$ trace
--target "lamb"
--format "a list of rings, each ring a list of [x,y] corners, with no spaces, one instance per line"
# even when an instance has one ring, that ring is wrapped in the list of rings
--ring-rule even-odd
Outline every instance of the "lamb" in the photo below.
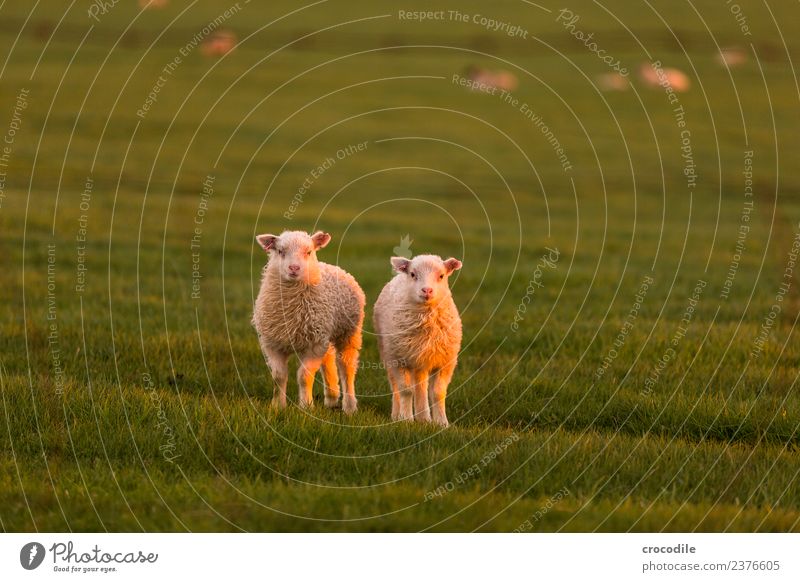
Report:
[[[339,377],[345,391],[340,404],[345,413],[352,414],[357,408],[354,384],[362,338],[365,296],[355,279],[341,268],[317,261],[316,252],[330,243],[331,235],[321,231],[311,235],[301,231],[284,231],[281,235],[263,234],[255,238],[270,257],[263,271],[260,290],[255,302],[252,323],[258,334],[261,349],[269,366],[274,384],[272,405],[281,409],[286,407],[286,389],[288,378],[288,359],[294,352],[301,362],[298,367],[299,405],[304,408],[312,405],[312,389],[316,372],[322,368],[325,385],[325,407],[339,408]]]
[[[397,273],[384,287],[374,306],[374,323],[382,362],[386,369],[392,389],[392,420],[405,420],[432,421],[446,427],[448,423],[445,407],[446,392],[455,369],[462,338],[462,323],[448,284],[448,277],[463,264],[455,258],[444,260],[434,255],[419,255],[412,259],[393,257],[390,262]]]

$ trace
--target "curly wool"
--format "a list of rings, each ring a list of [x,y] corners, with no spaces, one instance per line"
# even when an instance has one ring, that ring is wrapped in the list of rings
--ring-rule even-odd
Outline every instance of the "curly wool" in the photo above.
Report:
[[[374,316],[375,327],[381,338],[383,362],[401,362],[402,367],[416,369],[436,369],[451,365],[455,365],[462,338],[462,324],[456,305],[449,293],[433,306],[422,305],[409,301],[406,289],[406,275],[398,274],[385,286],[375,305]]]
[[[353,277],[339,267],[319,262],[320,280],[314,285],[301,282],[282,280],[276,268],[271,268],[269,262],[264,270],[260,290],[256,301],[252,322],[264,345],[283,353],[299,353],[313,352],[322,355],[331,343],[339,349],[344,342],[352,338],[353,347],[360,348],[361,340],[359,333],[354,339],[354,332],[362,326],[365,295]]]

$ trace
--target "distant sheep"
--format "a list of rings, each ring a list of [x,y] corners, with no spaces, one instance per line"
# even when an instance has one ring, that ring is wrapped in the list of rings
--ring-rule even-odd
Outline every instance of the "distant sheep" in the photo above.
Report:
[[[627,77],[615,72],[610,72],[597,75],[595,78],[599,88],[604,91],[627,91],[630,87],[630,83]]]
[[[378,339],[381,358],[387,370],[393,394],[392,407],[392,420],[404,420],[433,421],[443,426],[448,426],[445,405],[446,393],[455,369],[462,338],[461,320],[449,289],[448,278],[454,271],[461,268],[462,263],[453,257],[445,260],[433,255],[420,255],[412,259],[393,257],[390,262],[398,274],[384,286],[374,308],[374,325]]]
[[[264,269],[259,293],[255,303],[252,323],[258,334],[262,351],[270,368],[274,384],[273,405],[285,409],[288,374],[288,358],[296,353],[301,361],[298,368],[299,404],[303,407],[312,405],[312,390],[315,374],[322,366],[325,383],[325,406],[332,408],[339,407],[339,377],[343,382],[344,394],[341,405],[345,413],[352,414],[357,408],[354,384],[359,352],[362,342],[365,296],[355,279],[341,268],[317,261],[316,252],[328,244],[332,236],[321,231],[311,235],[301,231],[285,231],[279,236],[264,234],[256,237],[258,243],[270,256]]]
[[[168,0],[139,0],[138,4],[141,8],[145,9],[152,8],[163,8],[168,4]]]
[[[481,92],[488,92],[493,93],[494,89],[509,92],[515,91],[518,86],[518,79],[512,72],[505,70],[493,70],[487,69],[473,65],[469,65],[465,71],[464,76],[471,82],[469,85],[470,90]]]
[[[717,62],[722,65],[728,67],[734,67],[739,66],[747,62],[748,54],[745,50],[737,47],[722,48],[716,55]]]
[[[233,31],[225,29],[221,29],[216,31],[205,40],[201,46],[201,50],[204,55],[208,57],[214,57],[223,56],[233,51],[236,47],[238,41],[237,36]]]
[[[642,63],[639,69],[639,78],[643,84],[652,89],[670,87],[676,92],[682,93],[688,91],[691,86],[691,80],[684,72],[676,68],[666,68],[656,67],[647,63]]]

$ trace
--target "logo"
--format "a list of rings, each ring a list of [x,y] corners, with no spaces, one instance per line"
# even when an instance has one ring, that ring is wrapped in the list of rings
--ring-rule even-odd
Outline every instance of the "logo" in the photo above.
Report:
[[[20,562],[23,568],[27,570],[33,570],[39,567],[42,563],[45,557],[45,549],[43,545],[37,542],[30,542],[23,546],[20,552]]]
[[[395,256],[397,256],[409,259],[412,258],[412,253],[410,247],[413,242],[408,233],[405,236],[401,238],[400,245],[394,247],[393,252]]]

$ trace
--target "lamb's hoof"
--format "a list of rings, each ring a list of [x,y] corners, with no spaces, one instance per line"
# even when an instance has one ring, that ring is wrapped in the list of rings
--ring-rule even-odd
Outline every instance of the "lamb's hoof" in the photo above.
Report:
[[[285,400],[278,398],[273,398],[270,405],[272,409],[279,410],[284,410],[287,406],[287,404]]]
[[[342,409],[346,414],[350,415],[356,412],[357,408],[357,400],[354,396],[344,395],[342,402]]]
[[[430,423],[431,421],[431,417],[429,416],[421,416],[419,415],[414,417],[414,418],[417,422]]]
[[[341,401],[338,396],[336,397],[331,397],[325,396],[324,403],[324,407],[331,409],[337,409],[342,407]]]
[[[449,424],[448,420],[445,418],[443,419],[436,419],[432,422],[434,422],[438,425],[443,428],[448,428]]]
[[[313,400],[309,401],[300,400],[299,402],[298,400],[298,406],[302,409],[309,409],[313,408],[314,405]]]

